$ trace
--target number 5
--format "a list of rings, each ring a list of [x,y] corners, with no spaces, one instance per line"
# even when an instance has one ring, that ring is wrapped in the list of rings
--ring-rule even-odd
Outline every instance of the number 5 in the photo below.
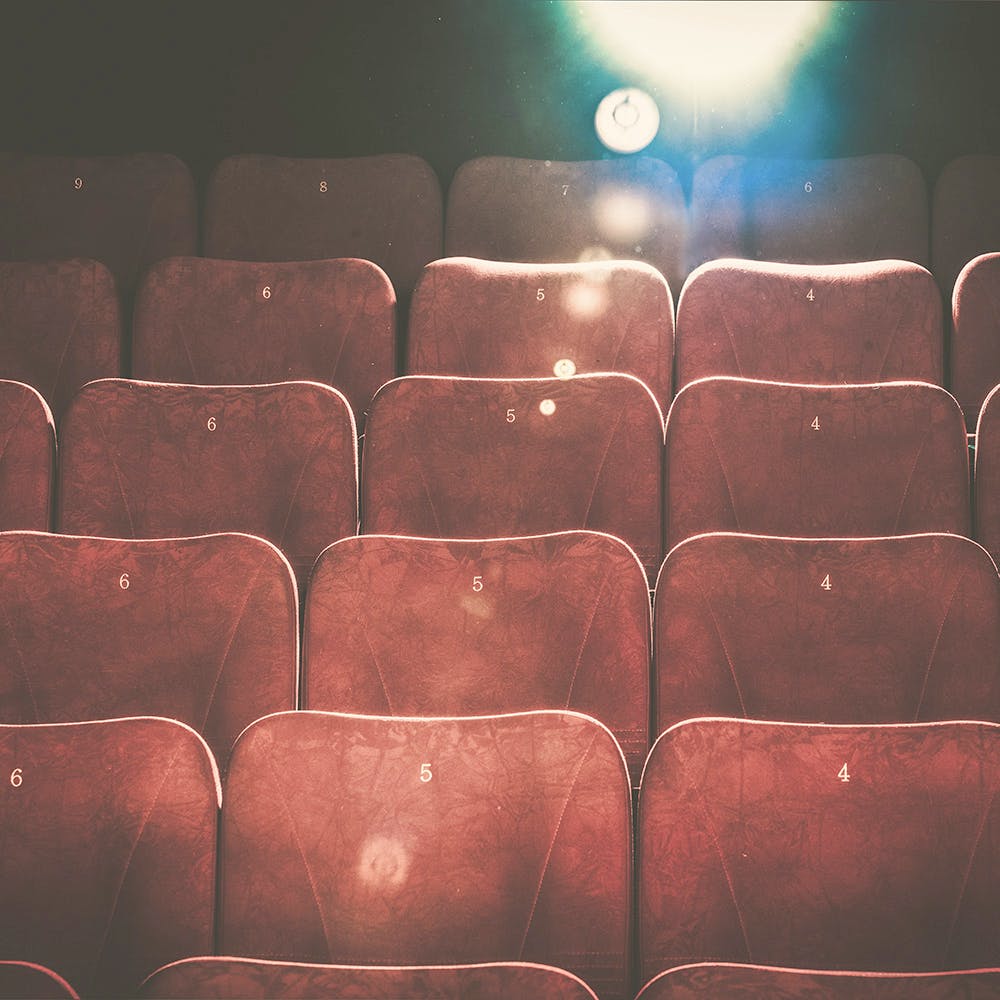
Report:
[[[420,782],[426,783],[432,780],[433,775],[431,769],[431,765],[428,763],[422,763],[420,769]]]

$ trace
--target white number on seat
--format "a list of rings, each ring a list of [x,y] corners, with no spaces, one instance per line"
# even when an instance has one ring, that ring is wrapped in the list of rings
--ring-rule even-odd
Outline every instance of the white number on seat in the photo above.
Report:
[[[842,767],[839,771],[837,776],[841,781],[846,783],[850,781],[850,776],[848,772],[848,764],[845,762]]]
[[[271,286],[264,286],[262,292],[262,296],[265,300],[270,299],[271,295]]]
[[[811,423],[810,427],[816,431],[820,431],[820,424],[818,414]]]
[[[822,589],[829,591],[832,590],[832,585],[830,581],[830,576],[828,573],[824,578],[820,585]]]
[[[206,425],[207,429],[214,432],[217,426],[216,419],[213,415],[208,420]]]
[[[543,288],[537,288],[536,299],[538,301],[543,301],[545,298],[545,293]]]
[[[433,776],[430,763],[422,763],[420,769],[420,781],[424,783],[431,781]]]
[[[81,190],[84,184],[82,177],[77,176],[74,180],[74,188],[77,190]]]
[[[512,423],[516,421],[515,413],[514,409],[508,409],[506,412],[506,423]]]
[[[16,788],[21,786],[23,782],[22,772],[22,768],[15,768],[10,775],[10,784]]]
[[[808,291],[806,296],[807,300],[812,301],[815,299],[814,291],[811,287]]]
[[[328,185],[326,180],[321,180],[319,183],[319,191],[322,193],[326,193],[328,190]]]
[[[478,592],[483,589],[482,575],[478,575],[473,577],[473,582],[472,587],[473,591]]]
[[[122,590],[128,590],[130,586],[130,581],[129,574],[125,572],[120,575],[119,581],[119,585]]]
[[[811,193],[813,189],[812,181],[807,181],[804,185],[804,189],[806,193]]]
[[[567,184],[563,184],[562,187],[562,196],[566,196],[568,191],[569,185]]]

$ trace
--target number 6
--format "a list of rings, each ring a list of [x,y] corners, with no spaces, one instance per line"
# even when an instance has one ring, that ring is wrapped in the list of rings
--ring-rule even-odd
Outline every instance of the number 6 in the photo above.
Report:
[[[10,775],[10,784],[16,788],[21,786],[23,782],[22,773],[22,768],[15,768]]]
[[[127,572],[121,574],[119,581],[119,585],[122,590],[127,590],[130,586],[130,581],[129,576]]]
[[[216,422],[216,418],[213,416],[208,419],[206,426],[209,431],[215,431],[217,426]]]

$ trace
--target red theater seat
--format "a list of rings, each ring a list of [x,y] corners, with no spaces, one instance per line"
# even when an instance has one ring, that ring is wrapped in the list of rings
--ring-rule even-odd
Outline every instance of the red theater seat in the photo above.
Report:
[[[946,299],[950,298],[957,278],[967,263],[979,255],[1000,250],[1000,198],[996,195],[1000,178],[1000,155],[968,155],[952,160],[944,166],[935,184],[933,195],[932,238],[932,268]]]
[[[860,539],[800,539],[710,533],[686,540],[669,554],[659,575],[654,603],[657,733],[687,718],[718,715],[791,721],[839,723],[895,723],[974,718],[1000,722],[1000,578],[989,555],[976,543],[956,535],[932,534]]]
[[[401,296],[408,295],[426,263],[442,255],[442,201],[439,181],[430,166],[420,157],[397,154],[334,159],[294,158],[246,154],[225,158],[213,171],[206,194],[204,229],[204,254],[209,257],[259,261],[295,261],[350,257],[372,260],[384,270]]]
[[[703,963],[670,970],[657,976],[640,991],[637,1000],[707,1000],[711,998],[737,998],[741,1000],[759,1000],[766,996],[786,1000],[993,1000],[1000,995],[1000,970],[995,969],[932,973],[881,973],[816,971],[721,963]]]
[[[79,1000],[79,996],[63,978],[51,970],[33,963],[14,961],[0,961],[0,997],[4,1000]]]
[[[429,263],[415,290],[410,311],[407,370],[411,373],[487,377],[567,377],[576,373],[615,371],[635,375],[650,388],[662,407],[668,406],[672,394],[673,312],[671,293],[662,275],[649,265],[634,261],[596,261],[579,264],[521,264],[451,258]]]
[[[7,377],[32,385],[46,400],[58,420],[71,398],[82,385],[97,378],[119,376],[122,328],[118,296],[113,276],[104,265],[92,260],[78,259],[37,263],[0,263],[0,368]]]
[[[61,428],[59,526],[64,533],[124,537],[173,537],[235,530],[257,535],[275,543],[290,560],[302,590],[318,552],[338,538],[357,533],[357,450],[355,426],[347,400],[331,387],[309,382],[245,386],[201,386],[151,383],[128,380],[104,380],[87,385],[73,401]]]
[[[895,259],[928,264],[929,219],[927,186],[918,165],[897,153],[832,159],[775,159],[719,155],[697,166],[692,184],[689,264],[692,269],[709,260],[730,257],[809,264],[828,264]]]
[[[486,155],[463,164],[456,172],[448,193],[445,233],[445,254],[508,261],[533,262],[577,262],[589,260],[629,259],[646,261],[660,271],[677,294],[685,276],[683,256],[687,215],[683,191],[674,169],[661,160],[643,156],[592,161],[565,162]]]
[[[276,962],[258,959],[207,957],[183,960],[158,971],[144,983],[139,995],[146,1000],[186,997],[223,998],[303,998],[330,997],[375,1000],[469,1000],[511,1000],[515,998],[536,998],[540,1000],[598,1000],[592,990],[580,978],[557,968],[524,962],[392,968]]]
[[[177,718],[203,735],[223,768],[235,739],[246,725],[265,714],[296,708],[298,604],[290,565],[272,545],[247,535],[218,535],[166,540],[124,540],[13,532],[0,535],[0,723],[49,723],[145,714]]]
[[[616,538],[591,532],[570,532],[543,536],[467,541],[371,535],[337,541],[320,556],[309,583],[305,612],[303,708],[400,716],[486,714],[547,708],[569,708],[595,717],[610,728],[624,751],[635,786],[648,749],[650,630],[647,579],[635,555]]]
[[[825,726],[705,718],[679,724],[662,735],[652,749],[640,790],[638,831],[640,976],[643,981],[670,967],[704,961],[740,962],[811,969],[905,972],[974,969],[1000,965],[1000,804],[1000,726],[976,721],[895,726]]]
[[[0,256],[8,260],[47,260],[82,257],[100,261],[110,269],[126,302],[130,301],[142,273],[151,263],[168,256],[190,254],[197,252],[198,226],[194,180],[188,167],[174,156],[159,153],[90,157],[8,154],[0,154]]]
[[[991,253],[972,259],[961,272],[955,285],[952,306],[953,327],[950,343],[951,390],[962,406],[969,427],[974,425],[985,398],[1000,380],[1000,253]]]
[[[716,531],[815,537],[892,535],[936,531],[970,534],[969,479],[965,424],[958,404],[943,388],[918,382],[825,386],[792,384],[723,377],[699,380],[679,391],[668,416],[666,431],[667,486],[666,490],[667,548],[692,535]]]
[[[132,718],[107,721],[31,726],[0,726],[0,881],[3,904],[0,956],[43,964],[67,978],[84,997],[130,996],[153,970],[180,957],[207,952],[212,947],[217,828],[220,788],[215,762],[203,740],[186,725],[160,718]]]
[[[630,544],[649,574],[654,574],[661,558],[660,511],[662,448],[661,412],[648,389],[631,375],[603,374],[565,379],[478,379],[414,376],[398,379],[384,386],[373,400],[366,432],[362,479],[363,526],[367,533],[476,538],[534,534],[585,528],[613,534]]]
[[[48,530],[50,523],[53,485],[56,460],[55,426],[51,411],[39,393],[31,387],[20,382],[0,380],[0,529]]]
[[[995,562],[1000,561],[1000,398],[997,387],[990,392],[983,404],[976,428],[974,491],[975,537],[991,554]]]
[[[370,398],[380,386],[395,375],[395,293],[385,273],[369,261],[350,259],[273,263],[219,260],[189,257],[166,260],[153,267],[140,288],[135,306],[132,373],[136,378],[179,383],[226,384],[265,383],[301,379],[327,383],[341,390],[351,403],[360,430]]]
[[[943,342],[941,298],[932,274],[917,264],[901,261],[830,265],[780,264],[738,260],[717,260],[702,265],[687,280],[678,306],[676,367],[678,387],[706,376],[727,375],[807,383],[874,382],[908,378],[943,384]]]
[[[609,1000],[624,998],[628,976],[631,866],[629,782],[621,752],[608,730],[583,715],[559,712],[445,719],[406,719],[299,712],[269,716],[248,728],[236,744],[226,784],[222,823],[220,953],[293,961],[374,965],[445,964],[490,961],[540,962],[568,969]]]

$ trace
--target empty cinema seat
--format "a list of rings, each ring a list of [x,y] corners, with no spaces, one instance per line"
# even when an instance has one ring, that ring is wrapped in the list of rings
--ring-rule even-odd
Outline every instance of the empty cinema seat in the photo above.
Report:
[[[410,310],[407,371],[413,374],[492,377],[567,377],[577,373],[617,371],[635,375],[651,389],[663,409],[668,407],[672,393],[673,307],[670,291],[663,276],[651,266],[637,261],[594,261],[576,264],[522,264],[450,258],[428,264],[415,290]]]
[[[1000,155],[966,155],[952,160],[944,166],[934,186],[932,225],[932,267],[946,301],[950,299],[957,278],[968,262],[980,255],[1000,250],[1000,198],[996,195],[1000,180]]]
[[[45,531],[49,529],[56,458],[55,428],[51,411],[38,391],[27,385],[16,381],[0,380],[0,530],[24,529]]]
[[[692,183],[689,270],[716,258],[737,257],[767,261],[827,264],[895,259],[926,265],[929,260],[929,219],[927,186],[919,167],[907,158],[893,153],[832,159],[772,159],[741,156],[717,156],[698,165]]]
[[[759,1000],[763,997],[779,997],[783,1000],[960,1000],[995,1000],[1000,993],[1000,970],[995,969],[932,973],[876,973],[803,970],[719,962],[684,966],[661,973],[648,983],[638,994],[637,1000],[705,1000],[724,997],[740,1000]]]
[[[0,961],[0,997],[4,1000],[79,1000],[79,996],[69,983],[51,970],[33,963],[16,961]]]
[[[430,166],[418,156],[396,154],[333,159],[246,155],[230,156],[218,164],[209,181],[206,193],[203,248],[205,256],[256,261],[293,261],[353,257],[374,261],[387,273],[400,297],[407,297],[425,264],[442,255],[442,201],[439,181]]]
[[[395,375],[395,295],[386,274],[372,262],[354,259],[269,263],[188,258],[164,260],[150,270],[138,293],[134,317],[132,374],[137,378],[169,382],[213,384],[241,384],[303,379],[329,384],[341,390],[350,402],[360,429],[370,399],[381,385]]]
[[[933,276],[919,265],[903,261],[880,261],[856,264],[824,265],[781,264],[731,259],[705,263],[686,282],[678,306],[675,368],[678,388],[702,377],[725,375],[808,383],[855,383],[911,379],[943,384],[944,357],[941,298]]]
[[[144,1000],[167,999],[179,997],[221,998],[267,998],[363,997],[367,1000],[462,1000],[510,1000],[518,997],[539,1000],[598,1000],[592,990],[575,975],[553,967],[524,962],[394,968],[312,964],[223,957],[206,957],[183,960],[160,970],[144,983],[140,995]]]
[[[106,266],[94,260],[78,259],[57,261],[0,263],[0,371],[5,377],[29,384],[43,396],[58,420],[76,391],[89,380],[121,375],[122,322],[115,280]]]
[[[383,965],[440,964],[492,961],[538,961],[570,970],[608,1000],[624,998],[628,981],[631,866],[629,785],[624,760],[610,732],[593,720],[575,713],[541,712],[482,717],[405,719],[301,712],[270,716],[249,727],[237,742],[226,783],[222,821],[219,953],[288,961]]]
[[[244,535],[217,535],[178,539],[123,540],[7,531],[0,540],[0,723],[48,723],[133,715],[160,715],[184,721],[204,737],[223,768],[237,735],[261,715],[297,707],[298,607],[294,580],[288,563],[270,543]]]
[[[650,631],[647,579],[635,555],[617,538],[592,532],[569,532],[542,536],[480,540],[451,540],[369,535],[337,541],[318,558],[307,593],[304,634],[303,708],[398,716],[484,714],[547,708],[569,708],[592,716],[607,725],[622,746],[636,787],[648,747]]]
[[[647,388],[633,377],[616,373],[564,379],[477,379],[411,375],[386,384],[373,400],[366,432],[362,474],[363,527],[366,533],[479,538],[589,529],[613,534],[630,544],[649,574],[654,575],[661,557],[660,509],[662,449],[662,427],[660,409]]]
[[[100,261],[111,270],[124,301],[129,303],[142,272],[152,263],[167,256],[191,254],[197,252],[198,228],[194,180],[188,167],[174,156],[156,153],[87,157],[9,154],[0,154],[0,256],[7,260],[48,260],[83,257]]]
[[[666,423],[666,514],[667,550],[691,535],[719,530],[790,536],[870,536],[939,531],[969,535],[970,526],[968,461],[965,426],[959,406],[943,388],[920,382],[825,386],[782,383],[723,377],[692,382],[677,394]]]
[[[445,223],[445,255],[523,262],[575,262],[606,259],[635,259],[647,262],[662,272],[676,296],[686,274],[683,257],[687,215],[683,191],[674,169],[661,160],[643,156],[590,161],[545,161],[502,156],[484,156],[464,163],[457,170],[449,190]]]
[[[995,562],[1000,563],[1000,399],[999,386],[990,392],[983,404],[976,427],[976,437],[974,479],[975,538],[989,551]]]
[[[721,716],[831,723],[898,723],[970,718],[1000,721],[1000,576],[984,549],[969,539],[947,533],[851,539],[803,539],[710,533],[683,541],[666,557],[657,582],[654,619],[656,733],[688,717]]]
[[[216,765],[204,741],[190,728],[168,719],[130,718],[105,721],[33,726],[0,726],[0,881],[3,888],[3,933],[0,937],[0,958],[36,962],[66,978],[83,997],[133,996],[142,980],[158,967],[185,956],[212,949],[217,827],[220,787]]]
[[[354,420],[347,400],[333,388],[308,381],[246,386],[195,386],[111,379],[90,383],[75,397],[62,424],[58,524],[63,533],[127,538],[168,537],[235,531],[258,535],[276,544],[290,560],[302,590],[317,554],[335,539],[357,533],[357,444]]]
[[[959,722],[893,726],[831,726],[702,718],[675,725],[656,741],[645,769],[639,798],[638,853],[640,978],[644,982],[664,969],[704,961],[738,962],[810,969],[916,972],[988,968],[1000,964],[1000,911],[995,904],[1000,884],[1000,727],[990,723]]]
[[[1000,253],[991,253],[974,258],[962,270],[955,285],[952,301],[952,331],[950,341],[951,390],[963,408],[968,426],[973,427],[986,396],[1000,381]]]

